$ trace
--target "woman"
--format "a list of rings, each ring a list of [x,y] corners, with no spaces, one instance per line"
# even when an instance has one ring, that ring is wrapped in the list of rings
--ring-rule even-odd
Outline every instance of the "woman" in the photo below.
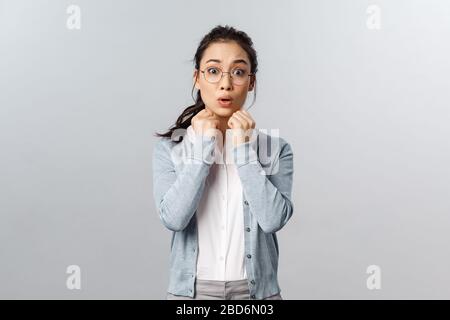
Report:
[[[162,224],[173,232],[171,244],[170,275],[167,299],[282,299],[277,277],[279,251],[276,234],[289,220],[293,212],[291,194],[293,175],[293,155],[291,147],[284,139],[266,134],[256,129],[255,122],[249,112],[243,109],[248,93],[256,89],[257,55],[251,39],[243,32],[228,26],[217,26],[204,36],[195,53],[194,87],[198,89],[195,104],[185,109],[171,129],[163,134],[156,134],[161,138],[155,146],[153,158],[154,197]]]

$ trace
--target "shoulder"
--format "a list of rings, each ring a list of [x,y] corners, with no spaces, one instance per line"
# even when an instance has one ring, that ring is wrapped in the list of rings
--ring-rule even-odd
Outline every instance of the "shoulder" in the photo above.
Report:
[[[163,137],[158,139],[154,146],[153,151],[154,156],[160,156],[170,154],[171,150],[177,145],[181,143],[168,138]]]

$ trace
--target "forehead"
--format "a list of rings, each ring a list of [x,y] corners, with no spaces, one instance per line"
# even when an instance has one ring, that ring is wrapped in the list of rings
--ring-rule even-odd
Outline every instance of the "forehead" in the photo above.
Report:
[[[201,60],[201,64],[211,59],[216,59],[221,60],[224,65],[232,63],[233,60],[242,59],[246,61],[250,64],[246,51],[238,44],[234,41],[229,41],[225,42],[216,42],[209,45],[205,51]]]

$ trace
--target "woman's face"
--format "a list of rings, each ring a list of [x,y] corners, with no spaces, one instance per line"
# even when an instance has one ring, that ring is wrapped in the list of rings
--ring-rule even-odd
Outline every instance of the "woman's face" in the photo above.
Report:
[[[207,108],[220,117],[229,118],[235,112],[241,109],[245,102],[247,97],[247,92],[252,91],[254,87],[254,77],[246,76],[242,84],[237,84],[233,83],[229,73],[224,73],[221,79],[216,83],[211,83],[205,80],[205,76],[200,70],[206,73],[215,74],[219,68],[224,72],[230,72],[234,69],[236,77],[244,71],[249,75],[251,71],[251,65],[246,51],[234,41],[218,42],[210,44],[204,52],[203,56],[200,62],[200,69],[199,71],[195,70],[194,75],[195,87],[201,91],[201,97]],[[221,98],[229,98],[230,102],[223,101]]]

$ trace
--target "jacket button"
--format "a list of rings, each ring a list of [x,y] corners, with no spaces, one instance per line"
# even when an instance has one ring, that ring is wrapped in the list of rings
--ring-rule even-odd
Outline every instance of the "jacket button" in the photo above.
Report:
[[[251,298],[254,299],[256,298],[255,295],[251,295]]]
[[[246,199],[244,202],[245,205],[248,205],[248,203]]]
[[[248,227],[246,229],[247,232],[250,232],[251,229]]]
[[[247,254],[247,258],[251,259],[249,258],[251,258],[251,254]]]
[[[255,282],[254,280],[253,280],[251,280],[251,284],[253,284],[254,286]]]

